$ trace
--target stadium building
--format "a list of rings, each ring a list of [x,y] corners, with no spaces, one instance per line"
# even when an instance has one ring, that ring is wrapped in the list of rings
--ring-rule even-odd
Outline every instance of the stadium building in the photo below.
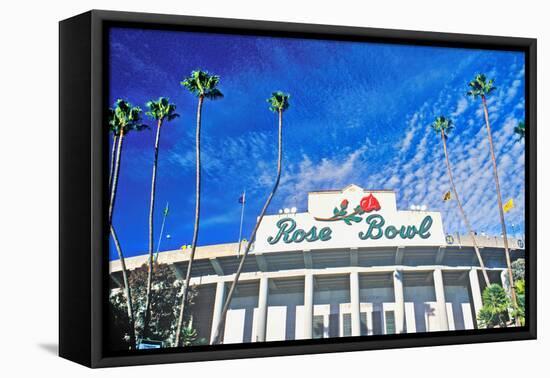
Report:
[[[234,343],[331,337],[473,329],[477,327],[476,314],[482,305],[481,294],[485,286],[470,236],[445,235],[440,212],[398,210],[395,191],[365,190],[355,185],[350,185],[342,190],[312,192],[308,193],[308,212],[266,215],[259,229],[255,244],[247,259],[227,315],[223,338],[223,343]],[[238,243],[197,247],[191,283],[199,289],[196,303],[193,307],[194,323],[199,335],[209,340],[220,317],[223,304],[238,265]],[[506,285],[506,263],[502,238],[478,235],[476,239],[491,282]],[[171,265],[178,277],[184,277],[189,257],[187,250],[161,252],[157,261]],[[525,256],[522,239],[509,239],[512,261]],[[122,285],[120,261],[110,261],[110,271],[114,287]],[[134,269],[147,262],[147,255],[126,259],[127,269]]]

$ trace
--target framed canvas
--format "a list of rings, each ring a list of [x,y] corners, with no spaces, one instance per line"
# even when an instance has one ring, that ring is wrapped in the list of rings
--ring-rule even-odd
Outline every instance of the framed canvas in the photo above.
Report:
[[[531,339],[536,337],[536,40],[532,39],[101,11],[95,10],[60,22],[60,356],[91,367],[99,367]]]

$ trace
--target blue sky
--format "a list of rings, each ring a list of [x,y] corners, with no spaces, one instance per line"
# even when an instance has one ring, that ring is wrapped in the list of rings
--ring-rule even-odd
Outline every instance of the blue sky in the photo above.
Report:
[[[524,117],[524,57],[522,53],[512,52],[262,37],[114,28],[110,32],[110,102],[123,98],[143,108],[148,100],[164,96],[176,104],[180,117],[164,125],[160,145],[155,224],[157,240],[164,206],[169,200],[170,208],[161,249],[176,249],[191,242],[193,226],[195,179],[194,135],[197,100],[179,84],[193,69],[201,68],[221,76],[220,88],[226,97],[217,101],[207,101],[203,109],[202,148],[203,170],[200,245],[238,241],[240,213],[239,195],[246,188],[247,198],[243,236],[247,237],[272,186],[276,170],[276,116],[268,110],[266,100],[274,90],[290,92],[290,107],[284,116],[284,152],[282,182],[267,213],[275,213],[282,207],[296,206],[299,211],[307,211],[307,191],[342,188],[351,182],[369,189],[396,189],[399,209],[408,209],[411,204],[426,204],[430,210],[442,212],[446,232],[465,232],[454,202],[442,202],[442,195],[449,187],[440,139],[429,127],[435,116],[442,114],[452,118],[456,126],[448,140],[448,148],[458,190],[470,221],[477,231],[500,235],[500,226],[486,132],[480,102],[466,96],[467,82],[482,71],[495,80],[497,88],[488,101],[504,201],[514,198],[516,207],[506,215],[510,234],[522,234],[524,226],[524,141],[518,142],[512,130]],[[155,131],[154,121],[145,118],[152,130],[129,134],[124,147],[114,220],[126,256],[146,253],[148,243],[148,212]],[[116,252],[111,247],[110,258],[116,258]]]

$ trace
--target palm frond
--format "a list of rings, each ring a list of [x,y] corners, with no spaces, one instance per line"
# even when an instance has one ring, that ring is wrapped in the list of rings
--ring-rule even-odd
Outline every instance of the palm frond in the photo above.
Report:
[[[524,138],[525,138],[525,123],[523,122],[519,122],[517,126],[514,129],[514,133],[518,135],[519,139],[520,140]]]
[[[447,137],[449,132],[454,128],[454,125],[452,120],[442,115],[437,117],[436,117],[435,121],[431,124],[432,129],[438,133],[442,133],[440,132],[443,131],[443,134]]]
[[[206,98],[212,100],[223,98],[223,94],[217,87],[221,78],[217,75],[213,75],[208,72],[203,70],[198,69],[191,72],[190,76],[184,79],[180,84],[186,88],[190,92],[196,96]]]
[[[111,131],[114,135],[118,135],[120,127],[116,115],[115,109],[113,108],[109,108],[108,113],[108,121],[109,131]]]
[[[142,123],[141,116],[142,111],[140,107],[135,106],[123,99],[117,99],[114,109],[110,109],[110,117],[109,124],[113,131],[118,133],[122,130],[124,135],[133,130],[141,131],[149,127]]]
[[[470,89],[466,94],[475,98],[485,96],[485,97],[496,89],[494,85],[494,79],[487,80],[486,75],[482,74],[477,74],[472,81],[469,82],[468,85]]]
[[[148,101],[146,105],[149,110],[145,113],[150,117],[158,121],[162,121],[166,119],[170,121],[180,116],[175,112],[176,108],[175,104],[169,102],[169,98],[161,97],[157,100]]]
[[[271,97],[266,100],[269,104],[269,110],[276,112],[282,111],[283,112],[287,110],[289,106],[289,101],[290,95],[285,93],[281,91],[277,91],[272,93]]]

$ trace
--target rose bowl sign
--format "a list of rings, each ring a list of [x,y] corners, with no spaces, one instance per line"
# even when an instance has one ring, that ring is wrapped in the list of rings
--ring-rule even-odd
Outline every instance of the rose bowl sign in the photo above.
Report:
[[[440,212],[422,211],[397,211],[395,191],[369,191],[352,184],[340,191],[309,192],[308,197],[308,211],[303,213],[271,215],[264,217],[257,234],[254,250],[259,253],[267,252],[320,249],[355,248],[368,247],[446,245]]]

